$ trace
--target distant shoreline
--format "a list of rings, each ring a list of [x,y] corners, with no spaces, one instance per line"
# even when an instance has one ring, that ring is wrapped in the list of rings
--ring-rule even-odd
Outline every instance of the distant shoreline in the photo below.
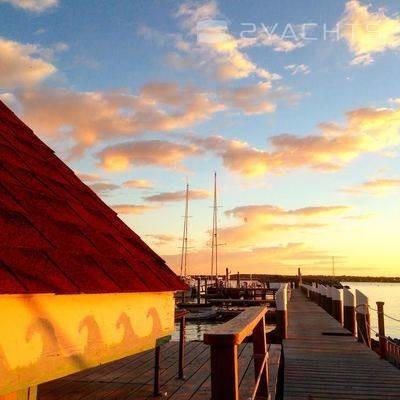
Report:
[[[303,275],[302,277],[304,281],[318,281],[355,282],[368,282],[391,283],[400,283],[400,276],[396,277],[368,276],[336,275],[338,276],[326,275]],[[297,279],[297,275],[281,275],[259,274],[240,274],[240,280],[247,280],[251,279],[258,280],[266,282],[284,282],[293,281]],[[236,279],[236,275],[231,274],[231,280]]]

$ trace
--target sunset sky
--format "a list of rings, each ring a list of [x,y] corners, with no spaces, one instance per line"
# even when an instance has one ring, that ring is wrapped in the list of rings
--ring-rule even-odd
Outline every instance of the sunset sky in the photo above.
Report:
[[[184,188],[188,179],[191,188],[190,201],[188,273],[210,273],[213,172],[218,174],[220,265],[242,273],[294,273],[300,265],[304,273],[331,273],[331,257],[336,256],[336,274],[373,275],[400,275],[400,233],[400,4],[398,0],[326,0],[269,0],[182,2],[175,1],[51,0],[0,0],[0,96],[36,133],[152,247],[178,272],[184,208]]]

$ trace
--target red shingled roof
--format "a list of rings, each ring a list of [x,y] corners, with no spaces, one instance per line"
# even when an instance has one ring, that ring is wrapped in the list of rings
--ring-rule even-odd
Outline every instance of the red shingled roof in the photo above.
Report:
[[[60,294],[87,293],[144,292],[168,291],[184,289],[184,285],[159,256],[154,252],[89,188],[21,121],[0,101],[0,293],[56,293]]]

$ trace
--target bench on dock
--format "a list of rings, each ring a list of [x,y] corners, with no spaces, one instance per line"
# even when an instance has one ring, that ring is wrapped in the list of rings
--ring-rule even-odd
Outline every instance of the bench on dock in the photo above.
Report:
[[[211,351],[211,400],[239,400],[240,396],[240,390],[238,352],[238,346],[242,344],[245,340],[250,339],[253,343],[254,383],[245,385],[250,391],[247,395],[246,399],[268,399],[269,390],[275,393],[275,389],[277,381],[277,372],[275,373],[273,388],[269,387],[269,376],[268,349],[266,341],[265,320],[265,316],[268,311],[267,307],[258,306],[260,307],[250,307],[233,319],[222,325],[216,326],[204,334],[204,343],[210,345]],[[275,369],[279,369],[279,362]]]

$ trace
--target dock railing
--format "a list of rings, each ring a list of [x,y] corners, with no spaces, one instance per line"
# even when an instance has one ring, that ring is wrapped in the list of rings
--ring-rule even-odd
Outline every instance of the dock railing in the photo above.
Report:
[[[255,386],[250,400],[261,398],[268,399],[268,353],[266,340],[265,323],[265,316],[268,311],[268,307],[249,307],[236,317],[224,324],[216,326],[204,334],[204,343],[210,345],[211,357],[211,400],[239,400],[238,346],[248,337],[251,336],[253,344],[255,376]]]

